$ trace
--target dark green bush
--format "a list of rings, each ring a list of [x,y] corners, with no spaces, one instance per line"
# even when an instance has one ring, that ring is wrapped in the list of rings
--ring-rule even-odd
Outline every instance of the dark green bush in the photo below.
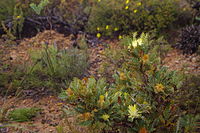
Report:
[[[109,35],[117,32],[128,33],[131,31],[148,31],[155,30],[158,32],[164,29],[169,27],[177,18],[177,16],[181,13],[181,9],[180,9],[177,1],[171,0],[161,0],[163,1],[157,0],[133,0],[135,1],[123,0],[114,1],[112,0],[102,0],[99,2],[95,2],[90,16],[88,27],[88,31],[95,33],[99,32],[105,34],[105,35]]]
[[[181,33],[180,31],[179,39],[175,47],[181,50],[183,50],[183,53],[188,54],[192,54],[198,51],[199,46],[200,42],[200,36],[199,38],[200,34],[200,26],[196,25],[190,25],[192,26],[188,26],[182,29]]]

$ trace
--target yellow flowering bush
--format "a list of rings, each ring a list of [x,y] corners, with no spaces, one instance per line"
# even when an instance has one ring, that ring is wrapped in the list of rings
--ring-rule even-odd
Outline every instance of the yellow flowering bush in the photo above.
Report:
[[[134,33],[132,37],[125,37],[123,41],[124,46],[124,50],[122,50],[124,63],[117,69],[118,73],[114,75],[115,79],[115,86],[119,90],[124,91],[128,94],[131,95],[135,102],[128,106],[128,110],[129,120],[132,120],[134,128],[129,127],[132,132],[136,132],[140,131],[140,128],[143,127],[149,132],[162,132],[163,129],[169,132],[173,132],[175,128],[176,123],[178,120],[176,116],[180,113],[178,108],[174,109],[175,91],[181,86],[182,82],[182,75],[177,72],[173,71],[169,71],[166,67],[161,66],[160,58],[157,53],[156,47],[152,44],[156,42],[147,34],[141,34],[140,36]],[[120,73],[126,76],[122,78],[127,80],[122,80]]]
[[[170,71],[166,68],[161,66],[159,57],[152,46],[153,40],[151,40],[148,34],[142,34],[137,38],[134,37],[127,39],[129,41],[124,41],[125,44],[122,50],[125,57],[121,67],[118,68],[113,76],[115,81],[111,84],[107,84],[105,79],[96,80],[93,78],[89,78],[86,80],[75,79],[69,86],[70,90],[68,89],[62,93],[62,98],[72,104],[75,111],[75,116],[86,116],[79,120],[80,125],[86,125],[94,130],[96,129],[109,132],[109,131],[130,132],[138,132],[142,129],[151,132],[161,132],[163,127],[167,132],[172,132],[174,129],[174,122],[178,121],[176,115],[174,115],[178,110],[171,109],[176,105],[173,102],[173,95],[175,90],[180,87],[182,78],[176,71]],[[139,45],[132,46],[132,42],[140,42]],[[135,32],[132,36],[137,36]]]
[[[99,32],[105,36],[110,35],[115,35],[121,33],[128,33],[131,31],[143,31],[141,32],[155,30],[159,32],[169,27],[178,17],[182,12],[182,9],[179,7],[178,0],[174,1],[175,0],[161,0],[163,1],[157,0],[104,0],[98,1],[98,2],[94,0],[94,3],[92,7],[87,28],[88,31],[93,33],[97,33],[97,27],[101,27],[98,31],[99,34]],[[118,30],[117,31],[114,29],[118,28]]]

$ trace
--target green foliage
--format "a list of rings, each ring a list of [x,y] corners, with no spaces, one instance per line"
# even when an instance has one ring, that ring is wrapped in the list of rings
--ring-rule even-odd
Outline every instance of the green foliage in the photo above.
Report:
[[[36,116],[39,111],[41,111],[41,109],[37,108],[18,108],[20,109],[16,109],[14,110],[9,112],[8,117],[11,119],[9,120],[20,122],[30,121],[32,118]]]
[[[11,8],[13,9],[9,12],[10,11],[6,12],[10,14],[2,13],[3,16],[4,14],[4,18],[2,15],[2,20],[0,15],[1,26],[3,29],[5,33],[6,31],[6,35],[3,36],[6,36],[6,39],[15,40],[17,36],[19,38],[21,37],[20,34],[22,32],[24,20],[24,15],[23,10],[20,4],[14,1],[13,2],[12,4],[7,7]],[[4,21],[10,19],[12,20],[10,25],[8,28],[5,24]],[[8,2],[7,4],[9,4]],[[7,10],[9,10],[8,8]],[[14,4],[16,5],[13,5]],[[11,6],[13,7],[10,7]]]
[[[174,101],[173,94],[181,86],[182,76],[174,71],[170,71],[166,68],[160,65],[160,60],[155,48],[150,44],[154,41],[150,39],[148,34],[142,34],[138,38],[136,32],[132,38],[127,38],[127,40],[123,47],[124,63],[118,68],[113,76],[115,80],[112,85],[108,85],[104,79],[95,80],[94,78],[84,78],[83,80],[75,79],[70,85],[68,89],[63,91],[62,96],[74,105],[74,109],[76,113],[77,119],[81,125],[89,126],[93,129],[108,131],[133,132],[137,132],[142,129],[151,132],[159,132],[163,131],[170,132],[174,132],[174,124],[177,120],[176,114],[178,110],[173,110],[174,104],[173,99]]]
[[[138,41],[139,34],[135,33],[133,33],[132,35],[132,39],[130,36],[124,36],[120,42],[120,45],[117,46],[109,45],[108,46],[103,54],[106,58],[106,59],[102,65],[99,72],[100,73],[103,75],[105,75],[110,78],[112,78],[111,76],[115,70],[121,67],[124,61],[128,58],[130,58],[126,51],[127,51],[124,47],[124,45],[131,44],[135,45],[140,42],[142,41],[140,40],[145,40],[149,45],[150,49],[154,49],[152,50],[161,58],[158,60],[162,61],[162,59],[170,49],[171,48],[167,41],[162,37],[157,38],[155,35],[156,34],[141,34],[140,38]],[[130,45],[129,48],[134,47]],[[136,44],[134,44],[135,42]]]
[[[70,0],[70,2],[69,2],[66,0],[57,0],[59,1],[55,1],[59,16],[63,19],[62,20],[68,23],[72,29],[72,32],[83,31],[85,31],[85,28],[87,24],[88,18],[90,16],[91,6],[92,8],[91,0]]]
[[[88,31],[92,32],[93,33],[101,33],[104,35],[111,35],[119,32],[122,33],[128,33],[131,31],[138,31],[142,32],[147,31],[156,30],[156,32],[159,32],[164,29],[169,27],[176,19],[179,13],[181,13],[181,9],[180,9],[177,1],[171,0],[161,0],[163,1],[157,0],[136,0],[132,1],[126,0],[120,0],[116,1],[110,0],[102,0],[94,3],[90,17],[88,27]]]
[[[41,77],[46,84],[51,86],[52,87],[56,87],[56,88],[60,87],[59,89],[62,87],[66,87],[62,85],[58,85],[64,83],[64,82],[69,83],[69,81],[71,81],[73,77],[78,77],[82,76],[85,71],[87,67],[87,58],[88,60],[87,53],[87,48],[82,50],[80,50],[76,48],[68,49],[61,51],[60,51],[54,46],[47,46],[47,47],[42,50],[43,51],[38,51],[35,53],[33,53],[32,58],[34,62],[38,62],[32,70],[31,69],[30,77],[32,76],[36,78],[38,74],[42,75]]]
[[[30,51],[31,55],[31,61],[29,61],[23,64],[11,66],[10,67],[8,66],[0,70],[0,80],[3,82],[0,82],[0,86],[2,90],[1,93],[5,93],[7,90],[9,93],[14,92],[20,92],[20,90],[28,89],[32,89],[36,88],[39,89],[43,88],[52,90],[53,91],[59,91],[62,89],[60,88],[65,88],[74,77],[82,77],[85,72],[87,68],[88,64],[88,56],[87,47],[82,44],[80,49],[75,48],[71,48],[63,50],[59,50],[56,46],[50,45],[49,46],[45,45],[42,49],[33,51]],[[4,71],[7,69],[11,69],[11,71]],[[82,42],[83,44],[83,39]]]
[[[200,77],[198,76],[193,75],[189,75],[189,77],[187,74],[187,77],[185,81],[184,80],[183,85],[181,89],[176,92],[176,101],[178,106],[180,106],[181,110],[183,110],[190,114],[198,114],[196,113],[200,112]]]
[[[181,117],[180,118],[177,124],[177,128],[176,133],[182,133],[180,132],[191,133],[196,133],[198,129],[199,123],[198,123],[200,119],[200,115],[186,114],[188,115],[185,115]]]
[[[37,6],[35,3],[31,3],[30,6],[35,12],[37,15],[40,15],[42,10],[48,5],[49,1],[50,0],[41,0],[39,4]]]
[[[13,23],[12,29],[11,33],[12,31],[12,34],[20,36],[21,31],[22,32],[24,20],[24,15],[21,7],[15,6],[14,10],[13,19],[12,23]]]
[[[13,14],[15,5],[16,4],[16,0],[1,0],[0,3],[0,22],[5,20],[6,19],[11,18]]]

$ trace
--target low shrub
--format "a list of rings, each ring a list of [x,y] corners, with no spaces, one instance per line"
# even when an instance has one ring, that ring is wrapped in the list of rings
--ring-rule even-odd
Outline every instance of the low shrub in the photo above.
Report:
[[[51,5],[55,5],[56,2],[57,2],[56,6],[55,6],[57,11],[57,16],[58,14],[60,18],[70,26],[70,31],[72,34],[76,34],[80,31],[85,32],[85,30],[91,10],[93,1],[89,0],[72,0],[69,2],[65,0],[58,0]]]
[[[33,89],[40,89],[42,88],[49,89],[52,91],[59,91],[62,89],[60,88],[65,88],[68,83],[75,77],[82,77],[86,70],[88,65],[88,58],[87,47],[82,47],[82,49],[72,48],[71,48],[64,50],[59,50],[56,46],[50,45],[49,46],[45,45],[42,49],[38,50],[31,51],[31,61],[25,62],[24,64],[16,65],[12,66],[12,69],[9,71],[2,70],[0,73],[0,78],[3,82],[0,83],[0,86],[2,90],[1,92],[6,92],[6,91],[11,92],[19,92],[20,90]]]
[[[71,83],[68,89],[63,91],[60,97],[66,100],[72,104],[74,112],[78,122],[82,125],[89,126],[92,131],[105,132],[164,132],[162,131],[173,132],[176,130],[176,123],[180,112],[176,107],[174,103],[174,92],[182,85],[182,75],[174,71],[169,71],[166,67],[161,66],[159,56],[158,56],[155,48],[150,45],[153,40],[149,40],[147,34],[143,34],[139,37],[128,38],[129,42],[125,43],[124,47],[123,47],[125,59],[120,68],[118,68],[113,76],[115,80],[112,84],[108,85],[104,79],[95,80],[94,78],[83,78],[82,80],[76,79]]]
[[[177,48],[183,51],[184,54],[192,54],[198,51],[199,46],[200,42],[200,36],[199,38],[200,33],[200,29],[199,31],[200,26],[196,25],[190,25],[192,26],[188,26],[184,28],[183,28],[179,36],[179,39],[175,46]]]

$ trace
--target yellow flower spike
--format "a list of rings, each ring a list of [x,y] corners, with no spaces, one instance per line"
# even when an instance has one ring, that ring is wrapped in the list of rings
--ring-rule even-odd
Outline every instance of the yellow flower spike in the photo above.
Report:
[[[122,36],[120,35],[119,34],[118,39],[122,39]]]
[[[143,44],[143,40],[140,38],[141,39],[134,40],[130,43],[132,44],[129,44],[128,49],[135,48],[138,46],[142,45]]]
[[[68,88],[66,91],[67,95],[70,96],[74,95],[73,90],[72,92],[71,88]]]
[[[126,80],[126,77],[124,73],[122,73],[124,72],[120,73],[119,77],[120,75],[120,80]]]
[[[100,105],[102,107],[105,101],[104,98],[106,98],[102,95],[99,96],[99,101],[98,102]]]
[[[99,2],[101,2],[101,0],[96,0]]]
[[[99,38],[101,37],[101,34],[99,33],[97,33],[96,37]]]
[[[96,109],[94,109],[93,112],[98,112],[98,110]]]
[[[141,116],[140,113],[137,108],[136,103],[134,106],[130,105],[128,106],[129,118],[131,118],[133,120],[135,118],[137,118]]]
[[[125,10],[128,10],[129,8],[129,6],[127,6],[126,5]]]
[[[161,84],[156,84],[155,89],[156,94],[157,93],[162,92],[164,92],[164,86]]]
[[[97,27],[97,31],[100,31],[100,29],[101,28]]]
[[[118,31],[119,30],[116,26],[116,28],[114,28],[114,31]]]
[[[106,28],[104,29],[108,30],[109,29],[109,25],[106,25]]]
[[[129,0],[126,0],[126,4],[130,3],[129,2]]]
[[[150,55],[146,54],[142,57],[142,62],[145,63],[149,60],[149,56]]]
[[[110,117],[108,114],[105,114],[101,116],[102,119],[106,121],[108,121]]]
[[[140,2],[138,2],[137,5],[140,6],[143,4]]]
[[[102,95],[100,95],[99,98],[100,101],[104,101],[104,98],[106,98]]]
[[[134,13],[137,13],[139,11],[136,9],[135,8]]]

